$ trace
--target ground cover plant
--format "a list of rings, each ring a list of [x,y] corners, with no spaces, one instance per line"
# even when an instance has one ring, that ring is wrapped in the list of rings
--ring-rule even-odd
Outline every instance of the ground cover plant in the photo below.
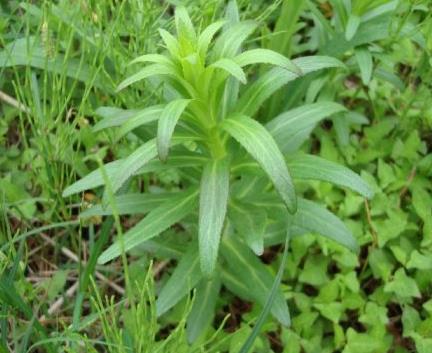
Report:
[[[282,1],[180,3],[144,1],[8,2],[0,8],[0,71],[1,110],[0,135],[1,238],[0,321],[1,351],[214,352],[429,352],[432,344],[431,325],[431,171],[430,50],[431,10],[428,1]]]

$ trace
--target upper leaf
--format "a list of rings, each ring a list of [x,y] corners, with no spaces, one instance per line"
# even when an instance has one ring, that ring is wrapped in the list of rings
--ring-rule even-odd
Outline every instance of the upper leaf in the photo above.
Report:
[[[293,214],[296,210],[296,198],[294,186],[287,168],[284,158],[277,145],[268,131],[260,124],[256,121],[246,116],[237,115],[222,122],[222,127],[243,146],[262,167],[272,181],[276,189],[282,198],[289,211]]]

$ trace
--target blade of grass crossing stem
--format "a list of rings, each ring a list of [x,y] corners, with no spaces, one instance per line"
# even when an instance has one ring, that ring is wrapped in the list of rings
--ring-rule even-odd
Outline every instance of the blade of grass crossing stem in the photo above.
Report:
[[[225,159],[217,159],[209,162],[205,167],[202,175],[200,191],[199,228],[199,246],[201,269],[204,275],[209,276],[211,275],[216,265],[217,257],[221,235],[226,213],[227,207],[229,187],[229,162]]]
[[[288,231],[286,236],[283,255],[277,274],[274,281],[266,303],[251,333],[248,337],[246,341],[238,353],[248,353],[251,348],[263,325],[269,314],[279,286],[281,282],[287,258],[289,242],[290,236]]]
[[[101,253],[103,248],[109,239],[110,232],[114,223],[114,217],[108,217],[104,222],[98,239],[91,250],[90,256],[80,280],[79,292],[76,299],[73,314],[73,323],[72,327],[75,331],[79,329],[81,315],[82,311],[82,303],[88,288],[91,278],[94,274],[98,258]]]

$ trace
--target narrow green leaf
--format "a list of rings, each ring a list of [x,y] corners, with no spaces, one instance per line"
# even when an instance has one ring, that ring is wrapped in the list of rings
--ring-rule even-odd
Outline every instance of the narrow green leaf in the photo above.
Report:
[[[254,327],[252,333],[248,337],[246,341],[239,352],[240,353],[248,353],[252,347],[254,342],[260,331],[271,310],[273,302],[275,301],[277,294],[282,278],[286,266],[288,251],[289,239],[290,237],[288,232],[286,236],[283,254],[281,262],[276,276],[272,285],[270,293]]]
[[[351,14],[348,19],[348,20],[345,31],[345,38],[348,42],[349,41],[354,37],[361,22],[361,18],[358,16],[354,14]]]
[[[115,173],[112,180],[112,189],[113,193],[119,190],[122,185],[131,177],[142,167],[149,161],[157,156],[156,140],[154,139],[148,141],[138,148],[132,154],[125,158]]]
[[[227,21],[222,20],[213,23],[208,26],[204,30],[200,35],[198,39],[198,50],[199,52],[201,57],[204,58],[207,56],[207,52],[210,44],[215,35],[222,27],[226,22]]]
[[[247,80],[245,74],[242,68],[233,60],[225,58],[223,58],[210,65],[210,67],[220,68],[230,74],[236,78],[241,82],[245,85]]]
[[[181,259],[178,265],[169,279],[162,289],[156,303],[157,316],[162,315],[175,305],[191,291],[202,277],[202,275],[200,271],[198,251],[193,244],[191,247]]]
[[[215,307],[219,294],[221,286],[221,281],[219,277],[216,277],[211,280],[202,279],[197,286],[192,308],[187,320],[187,333],[188,341],[191,343],[195,342],[207,328],[211,325],[215,312]]]
[[[158,235],[176,223],[180,221],[187,215],[193,211],[196,205],[196,201],[198,194],[198,190],[193,190],[186,193],[182,193],[170,199],[151,211],[145,218],[123,235],[123,239],[118,239],[106,250],[102,253],[98,260],[98,264],[103,264],[119,256],[123,251],[127,251],[148,240]]]
[[[283,156],[273,138],[267,130],[260,124],[256,121],[246,116],[238,115],[232,118],[224,120],[222,127],[248,151],[252,156],[261,166],[268,175],[288,209],[293,214],[296,210],[296,198],[294,186]]]
[[[251,250],[244,246],[244,244],[232,237],[226,237],[222,243],[222,254],[227,264],[224,268],[223,281],[224,285],[246,299],[251,299],[257,302],[264,307],[271,292],[275,277],[269,272],[267,268]],[[279,287],[277,290],[271,308],[272,315],[282,324],[288,326],[290,325],[290,317],[286,301]]]
[[[292,225],[297,228],[318,234],[333,240],[351,250],[356,251],[358,250],[358,245],[352,233],[341,220],[325,208],[311,201],[299,198],[298,201],[298,208],[297,212],[294,216]]]
[[[231,58],[236,55],[239,49],[244,41],[255,29],[258,25],[253,21],[244,21],[237,23],[233,24],[228,27],[216,41],[213,50],[214,59],[215,61],[221,58]]]
[[[201,181],[200,192],[199,227],[199,243],[201,270],[206,276],[210,276],[213,272],[216,265],[220,240],[227,207],[229,187],[229,164],[227,160],[223,159],[217,159],[209,162],[204,168]]]
[[[299,77],[298,75],[279,67],[277,67],[272,69],[263,75],[247,88],[241,97],[235,110],[248,116],[254,115],[258,110],[264,101],[280,88],[289,82]],[[325,56],[307,56],[292,60],[293,64],[300,68],[304,75],[322,69],[336,67],[346,67],[343,63],[334,58]]]
[[[175,21],[177,34],[179,38],[184,37],[189,41],[193,43],[196,41],[196,33],[192,22],[185,7],[183,6],[177,6],[175,10]]]
[[[231,201],[228,210],[228,217],[236,230],[245,240],[246,244],[259,256],[263,254],[264,248],[264,235],[267,219],[266,211],[262,208],[257,207],[253,205],[238,201]]]
[[[153,194],[147,193],[136,193],[120,195],[116,195],[114,198],[117,211],[119,215],[123,215],[144,214],[159,206],[177,194],[165,192],[163,193],[157,193]],[[97,216],[113,215],[113,211],[110,205],[104,208],[102,204],[98,204],[86,209],[80,213],[80,218],[87,218]]]
[[[138,57],[133,60],[128,64],[131,65],[138,63],[145,63],[150,62],[160,64],[168,65],[168,66],[172,65],[174,68],[174,65],[171,59],[166,56],[159,54],[145,54],[143,55]]]
[[[258,48],[256,49],[248,50],[236,56],[233,60],[241,67],[253,64],[258,64],[260,63],[265,64],[269,64],[281,67],[298,75],[302,74],[301,70],[290,60],[286,57],[274,51],[267,49]]]
[[[165,30],[161,28],[158,31],[166,47],[169,52],[174,58],[178,58],[179,56],[179,44],[177,40],[172,34]]]
[[[116,91],[119,91],[125,88],[134,83],[150,77],[152,76],[161,75],[176,76],[176,72],[174,68],[167,65],[159,64],[152,64],[152,65],[145,67],[135,74],[129,77],[120,83]]]
[[[334,114],[341,112],[346,111],[345,107],[337,103],[325,101],[301,106],[283,113],[279,115],[269,122],[266,126],[278,144],[281,150],[285,152],[290,152],[296,149],[304,142],[318,122]]]
[[[121,125],[126,122],[131,118],[137,115],[141,111],[134,109],[129,109],[127,110],[114,107],[107,107],[103,106],[96,109],[95,114],[104,118],[95,124],[92,130],[96,132],[106,128],[113,127]]]
[[[157,138],[157,150],[159,157],[164,162],[167,158],[172,135],[174,131],[176,125],[180,117],[184,111],[191,100],[189,99],[178,99],[172,101],[166,105],[161,114],[158,125]]]
[[[370,52],[367,48],[356,48],[355,51],[355,56],[360,69],[361,77],[363,84],[368,85],[370,81],[372,75],[373,67],[373,61],[372,56]]]
[[[134,115],[129,117],[122,125],[116,135],[117,140],[122,137],[131,131],[141,126],[152,122],[158,120],[163,110],[163,105],[154,105],[139,111]]]
[[[369,199],[373,197],[373,191],[369,186],[360,176],[349,169],[343,166],[316,156],[304,154],[298,154],[288,160],[288,165],[290,169],[292,177],[295,179],[308,179],[325,181],[330,183],[348,188],[356,192]]]

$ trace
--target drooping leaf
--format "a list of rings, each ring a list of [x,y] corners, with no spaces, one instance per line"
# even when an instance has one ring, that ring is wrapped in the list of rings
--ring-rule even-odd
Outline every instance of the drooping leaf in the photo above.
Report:
[[[184,111],[191,100],[189,99],[178,99],[170,102],[166,105],[161,114],[158,125],[157,138],[157,151],[160,159],[164,161],[167,159],[169,147],[172,135],[174,131],[176,125],[180,117]]]
[[[360,176],[349,169],[341,165],[324,159],[320,157],[306,154],[298,154],[288,160],[288,165],[290,169],[292,177],[295,179],[308,179],[326,181],[341,186],[346,187],[358,193],[367,198],[373,198],[373,191],[365,181]]]
[[[373,63],[372,56],[370,52],[367,48],[356,48],[355,51],[355,56],[360,69],[361,77],[363,84],[368,85],[372,75],[373,67]]]
[[[169,279],[162,289],[156,302],[156,308],[158,316],[162,315],[175,305],[191,291],[202,277],[199,264],[199,259],[198,250],[193,244],[181,259],[178,265]]]
[[[298,200],[298,208],[296,213],[293,218],[292,226],[300,230],[304,230],[318,234],[333,240],[342,245],[354,251],[358,251],[358,245],[352,233],[341,220],[325,208],[311,201],[300,198]]]
[[[201,270],[207,276],[211,275],[216,265],[218,250],[227,207],[229,187],[229,164],[227,160],[223,159],[216,159],[211,161],[205,166],[202,174],[200,190],[199,228],[199,243]]]
[[[176,70],[172,67],[168,65],[162,64],[152,64],[142,69],[128,78],[121,82],[117,88],[117,92],[125,88],[134,83],[153,76],[160,75],[176,76]]]
[[[117,139],[118,139],[138,127],[152,122],[158,120],[163,110],[163,105],[154,105],[137,112],[137,114],[128,118],[122,125],[118,131],[116,135]]]
[[[220,68],[230,74],[236,78],[241,82],[244,84],[246,83],[246,76],[243,70],[234,60],[225,58],[223,58],[210,65],[210,67]]]
[[[299,75],[284,69],[278,67],[272,69],[263,75],[246,89],[236,106],[236,111],[251,116],[255,114],[264,101],[280,88],[289,82],[299,77]],[[304,75],[322,69],[336,67],[345,67],[343,63],[334,58],[325,56],[308,56],[292,60],[292,63],[300,69]]]
[[[107,107],[103,106],[96,109],[95,113],[103,118],[102,120],[97,122],[93,127],[93,131],[96,132],[106,128],[117,126],[121,125],[127,121],[132,117],[136,116],[141,111],[134,109],[129,109],[127,110],[114,107]]]
[[[103,264],[119,256],[123,251],[127,251],[142,243],[147,240],[156,236],[178,222],[195,209],[198,190],[192,190],[186,193],[182,193],[172,198],[151,211],[146,217],[120,237],[106,250],[102,253],[98,260],[98,264]]]
[[[222,127],[236,140],[244,147],[261,166],[268,175],[284,202],[290,212],[294,213],[296,209],[296,198],[294,186],[284,159],[276,143],[268,131],[260,124],[256,121],[246,116],[241,115],[237,115],[224,121]]]
[[[190,343],[194,342],[211,324],[215,313],[215,305],[220,293],[219,293],[221,286],[221,281],[219,277],[216,277],[210,280],[202,279],[197,286],[192,308],[187,321],[187,336]]]
[[[279,115],[269,122],[266,126],[278,144],[281,150],[285,152],[290,152],[298,148],[307,138],[317,123],[327,117],[340,112],[346,111],[346,108],[339,104],[332,102],[326,102],[324,101],[301,106],[302,107],[295,108]]]
[[[253,64],[258,64],[260,63],[265,64],[269,64],[281,67],[298,75],[302,74],[301,70],[290,60],[286,57],[274,51],[267,49],[258,48],[246,51],[236,56],[233,60],[241,67]]]
[[[268,296],[271,292],[272,287],[274,280],[274,276],[270,273],[266,267],[256,256],[253,252],[246,247],[239,241],[232,237],[230,238],[225,238],[222,243],[222,253],[228,266],[224,267],[223,276],[223,282],[230,290],[246,299],[251,299],[257,302],[262,306],[265,306]],[[288,326],[290,323],[290,317],[286,301],[279,287],[275,296],[271,309],[272,315],[282,324]]]
[[[166,201],[176,195],[172,193],[165,192],[163,193],[157,193],[153,194],[149,193],[134,193],[114,196],[116,210],[119,215],[123,215],[144,214],[159,206]],[[97,216],[113,215],[113,211],[110,205],[104,207],[100,204],[98,204],[86,209],[80,213],[80,218],[87,218]]]

